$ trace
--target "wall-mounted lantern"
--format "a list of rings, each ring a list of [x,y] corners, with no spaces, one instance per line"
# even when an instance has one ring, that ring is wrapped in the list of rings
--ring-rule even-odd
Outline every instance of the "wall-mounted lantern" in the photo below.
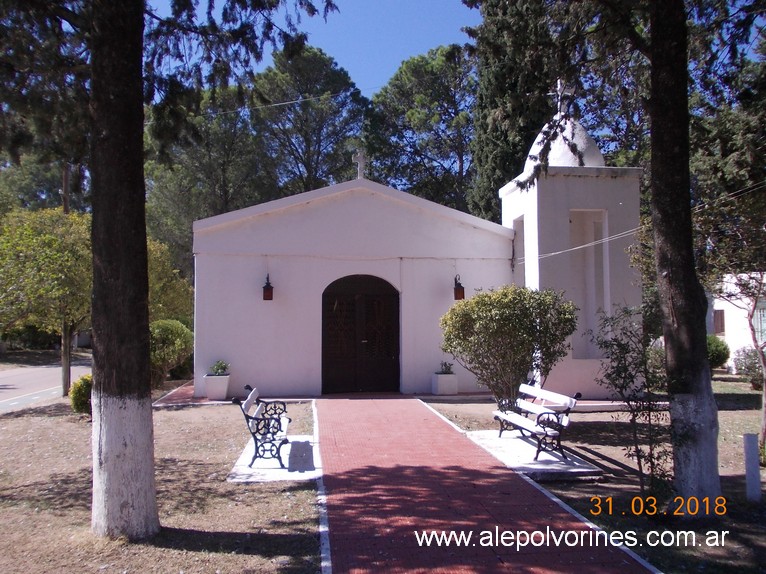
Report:
[[[269,274],[267,274],[266,282],[263,287],[263,301],[269,301],[273,300],[273,293],[274,289],[270,281]]]
[[[456,275],[454,281],[454,300],[463,300],[465,297],[465,291],[463,286],[460,282],[460,275]]]

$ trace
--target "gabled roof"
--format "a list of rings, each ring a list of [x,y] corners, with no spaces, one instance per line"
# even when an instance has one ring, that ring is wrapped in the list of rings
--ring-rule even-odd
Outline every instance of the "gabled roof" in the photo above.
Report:
[[[389,187],[366,179],[361,178],[260,204],[193,222],[194,233],[212,231],[267,214],[273,215],[293,208],[352,193],[365,192],[427,212],[434,216],[450,219],[460,223],[513,238],[513,231],[498,224]]]

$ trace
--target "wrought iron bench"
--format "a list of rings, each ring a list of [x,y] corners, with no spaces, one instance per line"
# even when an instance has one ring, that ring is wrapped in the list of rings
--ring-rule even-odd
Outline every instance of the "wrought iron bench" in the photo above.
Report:
[[[254,442],[254,455],[248,467],[251,467],[257,458],[276,458],[282,468],[286,468],[282,459],[281,449],[290,442],[287,438],[287,429],[291,419],[287,417],[285,403],[281,401],[275,401],[271,403],[264,401],[258,401],[258,393],[256,389],[252,389],[247,399],[243,402],[238,398],[231,399],[233,403],[239,406],[245,418],[246,424]],[[280,404],[283,410],[277,415],[267,415],[268,404]],[[255,403],[256,407],[252,415],[248,413]]]
[[[267,401],[261,400],[257,389],[248,384],[244,388],[249,391],[248,400],[252,397],[256,406],[263,404],[264,407],[263,416],[282,416],[286,415],[287,410],[285,401]]]
[[[524,437],[526,432],[537,440],[537,449],[534,460],[538,459],[540,452],[558,450],[564,459],[567,458],[561,445],[561,436],[570,423],[569,414],[582,394],[578,392],[574,397],[570,397],[549,391],[530,385],[522,384],[519,391],[521,396],[512,404],[507,400],[498,401],[499,410],[493,411],[494,419],[500,423],[499,437],[506,430],[518,429]],[[534,419],[528,416],[534,414]]]

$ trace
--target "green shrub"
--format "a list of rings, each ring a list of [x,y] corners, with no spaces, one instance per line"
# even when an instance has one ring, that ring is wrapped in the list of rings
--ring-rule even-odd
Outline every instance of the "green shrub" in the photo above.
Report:
[[[88,374],[81,377],[71,385],[69,394],[72,410],[78,413],[92,414],[91,398],[92,386],[92,375]]]
[[[550,290],[538,291],[516,286],[505,286],[496,290],[481,292],[470,298],[456,302],[442,318],[440,323],[444,334],[442,350],[451,354],[459,364],[477,376],[478,383],[489,388],[497,400],[507,399],[514,402],[520,385],[526,381],[530,372],[539,373],[543,383],[552,368],[568,351],[567,339],[576,329],[576,305],[564,300],[561,294]]]
[[[763,390],[763,374],[758,357],[758,351],[751,347],[739,349],[735,354],[734,362],[737,373],[743,377],[750,383],[753,389],[758,390]]]
[[[726,342],[715,335],[707,335],[707,347],[709,364],[711,368],[720,368],[727,362],[730,356],[730,350]]]
[[[632,440],[625,443],[627,456],[635,460],[638,468],[641,493],[649,491],[660,495],[666,490],[672,477],[670,461],[673,453],[666,447],[668,439],[667,430],[668,415],[663,405],[654,398],[667,388],[663,349],[650,345],[641,328],[642,314],[639,308],[623,307],[614,309],[610,315],[601,312],[599,320],[599,331],[591,334],[591,338],[603,355],[600,374],[597,383],[606,388],[617,398],[623,402],[628,413],[631,430],[629,434]]]
[[[194,339],[193,333],[179,321],[163,319],[155,321],[150,324],[150,357],[152,386],[160,386],[165,380],[170,370],[184,362],[193,351]]]
[[[194,372],[194,354],[192,353],[180,364],[169,371],[169,378],[173,380],[192,379]]]

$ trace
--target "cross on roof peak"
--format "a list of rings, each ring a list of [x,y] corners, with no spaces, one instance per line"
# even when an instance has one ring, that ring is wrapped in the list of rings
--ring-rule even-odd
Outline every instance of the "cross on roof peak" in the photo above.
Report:
[[[352,159],[357,165],[357,179],[364,179],[364,173],[367,162],[367,158],[363,150],[357,150],[352,157]]]

